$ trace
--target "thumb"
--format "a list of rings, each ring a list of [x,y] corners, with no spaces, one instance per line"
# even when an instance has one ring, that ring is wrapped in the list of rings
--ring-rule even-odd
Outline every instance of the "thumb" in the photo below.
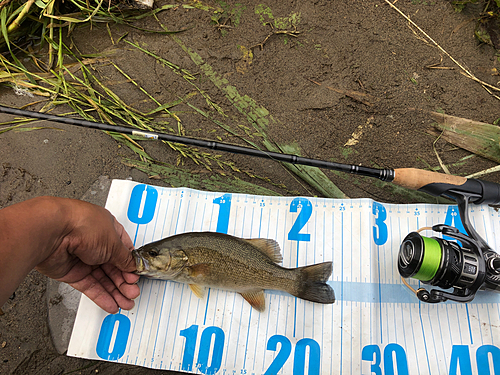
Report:
[[[136,270],[136,262],[131,252],[123,243],[119,243],[122,244],[115,249],[109,261],[112,264],[122,271],[128,272],[132,272]]]

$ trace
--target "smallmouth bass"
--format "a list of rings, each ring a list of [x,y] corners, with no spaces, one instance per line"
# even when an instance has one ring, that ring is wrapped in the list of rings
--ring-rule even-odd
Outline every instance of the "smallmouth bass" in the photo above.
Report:
[[[132,251],[137,267],[137,274],[151,278],[176,281],[188,284],[197,297],[203,298],[203,286],[238,292],[253,307],[259,311],[265,311],[264,289],[270,289],[283,291],[301,299],[326,304],[335,303],[334,290],[326,283],[332,272],[332,261],[291,269],[278,265],[282,260],[279,244],[272,239],[244,239],[225,234],[213,232],[191,232],[172,236],[147,244]]]

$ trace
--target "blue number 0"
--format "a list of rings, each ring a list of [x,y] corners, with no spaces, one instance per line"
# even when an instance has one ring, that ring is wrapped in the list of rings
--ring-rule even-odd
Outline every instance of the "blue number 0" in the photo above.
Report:
[[[295,350],[293,370],[293,375],[303,375],[305,371],[305,366],[306,348],[309,347],[309,356],[308,375],[320,375],[320,346],[315,340],[307,338],[303,338],[297,342]]]
[[[107,315],[102,323],[96,347],[96,352],[99,357],[106,360],[116,360],[122,357],[125,351],[130,331],[131,323],[128,317],[122,314]],[[113,348],[110,348],[116,323],[117,327]]]
[[[218,327],[212,326],[204,329],[201,337],[197,364],[200,372],[204,374],[216,374],[219,370],[221,366],[225,336],[224,331]],[[212,349],[211,354],[211,363],[208,367],[208,363],[210,355],[210,349]],[[213,340],[213,347],[210,346]]]
[[[305,225],[311,216],[312,212],[312,204],[308,199],[304,198],[294,198],[290,205],[290,212],[297,212],[300,206],[301,210],[288,234],[288,240],[303,241],[310,241],[310,234],[299,233],[300,231]]]
[[[154,187],[143,184],[135,186],[132,191],[129,203],[127,214],[128,219],[133,223],[138,224],[147,224],[153,219],[158,198],[158,191]]]

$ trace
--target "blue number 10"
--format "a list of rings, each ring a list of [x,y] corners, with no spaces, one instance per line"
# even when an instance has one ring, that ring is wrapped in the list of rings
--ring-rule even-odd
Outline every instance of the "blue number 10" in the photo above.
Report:
[[[219,370],[221,366],[225,336],[223,330],[218,327],[211,326],[204,329],[201,336],[198,354],[197,367],[200,372],[204,374],[216,374]],[[192,371],[193,369],[194,355],[198,333],[198,325],[193,325],[180,331],[180,335],[186,338],[182,363],[182,371]],[[213,342],[212,356],[210,367],[208,364],[210,353],[210,349],[212,342],[212,337],[214,337]]]

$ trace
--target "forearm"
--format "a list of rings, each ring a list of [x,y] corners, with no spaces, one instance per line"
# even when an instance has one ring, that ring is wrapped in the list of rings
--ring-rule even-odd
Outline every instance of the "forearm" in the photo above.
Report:
[[[64,236],[64,232],[68,227],[69,214],[65,204],[66,199],[50,197],[40,197],[10,206],[0,210],[0,306],[8,299],[25,277],[34,267],[45,260],[60,243]]]

